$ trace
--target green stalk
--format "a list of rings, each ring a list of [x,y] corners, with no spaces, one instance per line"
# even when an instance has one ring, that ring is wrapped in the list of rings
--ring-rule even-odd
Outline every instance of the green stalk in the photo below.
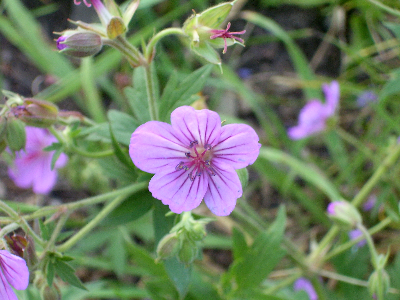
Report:
[[[151,64],[147,64],[145,65],[144,66],[145,74],[146,86],[148,102],[150,116],[152,120],[158,120],[158,113],[156,103],[156,98],[153,83],[153,76],[154,76]]]
[[[182,28],[167,28],[162,30],[152,37],[149,42],[146,48],[145,57],[149,64],[154,54],[154,49],[158,41],[167,36],[172,35],[180,35],[185,36],[187,35],[183,32]]]
[[[98,213],[95,218],[94,218],[74,235],[74,236],[69,239],[64,243],[57,247],[57,251],[62,252],[64,252],[68,250],[72,247],[80,240],[83,238],[96,226],[110,213],[122,202],[126,199],[126,195],[122,195],[117,197],[103,208],[103,210]]]
[[[380,181],[381,177],[385,175],[390,166],[394,164],[398,158],[400,154],[400,144],[398,144],[394,147],[393,147],[388,155],[361,189],[358,193],[353,199],[351,203],[356,207],[362,204],[362,203],[368,196],[371,192],[375,185]],[[330,245],[341,229],[335,224],[327,233],[318,246],[309,256],[308,260],[310,265],[315,264],[315,259],[322,260],[322,255],[320,254],[327,252]]]
[[[44,207],[31,214],[24,216],[25,220],[30,220],[43,217],[57,212],[61,210],[67,210],[72,211],[79,208],[96,204],[103,202],[115,197],[122,196],[126,196],[132,194],[148,187],[148,182],[140,182],[120,189],[118,190],[96,196],[87,198],[82,200],[61,205],[57,206],[50,206]]]
[[[44,243],[42,239],[36,234],[23,217],[21,216],[5,203],[4,201],[0,200],[0,209],[2,210],[10,216],[15,222],[19,224],[19,225],[25,232],[27,234],[33,237],[38,244],[43,245]]]

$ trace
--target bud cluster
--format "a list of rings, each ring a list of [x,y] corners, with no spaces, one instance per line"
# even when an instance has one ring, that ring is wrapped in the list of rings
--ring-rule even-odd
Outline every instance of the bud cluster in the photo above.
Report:
[[[190,212],[184,212],[181,216],[180,220],[171,230],[159,243],[156,250],[158,259],[166,259],[176,255],[179,261],[187,265],[193,262],[199,254],[199,242],[203,240],[206,235],[205,225],[212,220],[207,218],[199,220],[194,219]]]

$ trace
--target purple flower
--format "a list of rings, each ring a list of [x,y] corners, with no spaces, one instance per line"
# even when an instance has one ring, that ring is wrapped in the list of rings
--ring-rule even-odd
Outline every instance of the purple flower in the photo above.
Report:
[[[373,209],[377,201],[377,196],[375,195],[371,195],[368,199],[363,205],[363,207],[362,207],[364,211],[369,211]]]
[[[298,291],[303,290],[308,294],[310,300],[318,300],[318,296],[310,281],[307,279],[303,277],[300,277],[300,278],[296,280],[293,287],[294,291]]]
[[[231,25],[230,21],[227,25],[227,28],[223,30],[216,30],[214,29],[209,31],[213,34],[210,37],[210,39],[223,38],[224,42],[224,47],[223,54],[225,54],[227,50],[227,43],[226,39],[229,38],[236,40],[243,44],[244,42],[244,40],[238,37],[234,36],[236,34],[243,34],[247,31],[245,30],[238,32],[230,32],[228,31]]]
[[[372,91],[365,91],[357,97],[357,102],[356,102],[358,107],[364,107],[369,104],[377,101],[378,99],[378,98],[377,94]]]
[[[91,5],[87,0],[83,0],[84,4],[88,7],[91,7],[92,4],[97,13],[103,25],[107,26],[110,21],[113,17],[109,11],[104,5],[101,0],[91,0]],[[78,0],[74,0],[74,4],[76,5],[80,5],[82,1]]]
[[[348,232],[348,235],[351,240],[354,240],[362,236],[364,236],[363,235],[362,231],[358,229],[355,229]],[[356,244],[357,248],[360,248],[367,244],[365,239],[363,239]]]
[[[26,143],[25,150],[18,151],[13,166],[9,167],[8,172],[9,175],[17,186],[21,188],[27,188],[32,187],[33,191],[38,194],[46,194],[50,192],[56,183],[57,175],[57,170],[51,170],[51,163],[53,152],[43,151],[45,147],[50,146],[53,142],[57,142],[56,138],[49,133],[47,129],[32,127],[26,127]],[[55,168],[63,167],[67,161],[67,156],[61,153],[55,165]]]
[[[136,129],[131,138],[129,152],[134,164],[140,169],[149,173],[155,173],[149,184],[149,189],[154,197],[170,207],[171,211],[178,213],[191,210],[197,207],[203,199],[210,210],[216,215],[225,216],[230,214],[235,207],[236,201],[242,194],[242,187],[235,169],[241,169],[253,163],[258,156],[260,146],[256,132],[250,126],[243,124],[230,124],[222,127],[220,118],[218,114],[207,109],[197,110],[187,105],[174,110],[171,115],[171,125],[163,122],[153,121],[147,122]]]
[[[307,103],[301,110],[299,116],[299,124],[295,126],[288,129],[288,135],[291,139],[296,140],[304,138],[322,131],[326,129],[327,124],[327,120],[334,115],[338,105],[340,96],[339,85],[337,81],[332,81],[330,85],[326,84],[322,86],[326,99],[325,104],[318,100],[312,100]]]
[[[10,285],[18,290],[22,290],[26,289],[29,283],[29,271],[27,266],[25,260],[18,256],[14,255],[10,253],[6,250],[0,250],[0,264],[1,268],[0,273],[0,300],[19,300],[10,286]]]

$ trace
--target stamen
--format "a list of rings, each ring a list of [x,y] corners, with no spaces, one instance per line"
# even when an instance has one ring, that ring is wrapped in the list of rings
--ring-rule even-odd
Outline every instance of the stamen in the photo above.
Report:
[[[211,150],[212,148],[213,147],[209,144],[205,144],[204,147],[205,150]]]
[[[189,147],[192,148],[193,148],[194,145],[198,145],[198,141],[196,140],[195,140],[191,142],[190,143]]]
[[[189,168],[183,163],[185,162],[180,162],[176,167],[175,169],[178,170],[176,171],[184,169],[186,172]]]

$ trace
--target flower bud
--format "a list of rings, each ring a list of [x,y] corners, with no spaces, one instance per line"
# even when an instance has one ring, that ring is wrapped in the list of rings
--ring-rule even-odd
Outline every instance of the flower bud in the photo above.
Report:
[[[163,237],[159,243],[157,247],[156,254],[157,252],[157,258],[162,259],[166,259],[175,255],[178,251],[179,240],[177,236],[176,232],[172,233],[170,233]]]
[[[199,241],[203,240],[206,235],[205,224],[201,222],[195,222],[192,226],[190,231],[187,232],[188,238],[192,240],[193,241]]]
[[[196,244],[187,239],[182,241],[179,251],[178,256],[179,261],[187,265],[193,262],[196,257],[197,257],[198,253],[198,248]]]
[[[6,241],[8,246],[12,253],[22,258],[24,257],[24,252],[28,245],[28,240],[24,237],[20,235],[15,235],[15,234],[11,236],[5,236],[4,238]]]
[[[46,283],[41,289],[41,296],[42,300],[61,300],[62,298],[61,292],[58,286],[57,286],[54,282],[52,286],[48,286]]]
[[[371,275],[368,281],[368,285],[369,291],[371,295],[376,295],[376,299],[380,300],[381,299],[385,299],[385,296],[389,290],[390,286],[390,278],[387,272],[383,269],[376,269]]]
[[[7,144],[12,151],[18,151],[24,148],[25,146],[26,138],[25,127],[24,123],[20,120],[15,118],[16,117],[12,117],[8,119],[6,131],[6,138]]]
[[[350,229],[355,228],[356,225],[362,222],[362,218],[358,211],[353,205],[346,201],[334,201],[336,202],[331,202],[328,206],[327,210],[328,214],[334,222],[335,222],[340,226],[346,229]]]
[[[13,113],[15,117],[21,120],[25,123],[30,126],[39,127],[48,127],[52,125],[57,121],[58,113],[58,107],[52,103],[46,101],[30,98],[24,99],[23,105],[10,108],[12,113]]]
[[[62,52],[75,57],[84,57],[91,56],[97,54],[101,50],[103,45],[101,37],[99,34],[93,32],[69,30],[64,32],[62,36],[57,39],[57,48]]]

